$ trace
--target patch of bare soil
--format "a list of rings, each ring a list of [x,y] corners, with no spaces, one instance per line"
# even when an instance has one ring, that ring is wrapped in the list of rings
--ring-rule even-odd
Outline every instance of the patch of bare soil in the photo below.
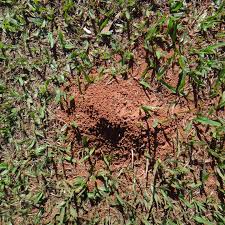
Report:
[[[136,156],[140,156],[143,151],[148,150],[153,158],[165,158],[168,154],[172,154],[174,150],[174,144],[178,131],[183,129],[184,123],[188,118],[184,116],[185,112],[191,111],[186,103],[178,100],[178,105],[176,102],[176,97],[171,95],[166,97],[156,90],[147,91],[143,89],[136,78],[123,79],[118,78],[110,81],[106,78],[101,81],[91,84],[82,95],[76,87],[71,88],[71,93],[74,97],[73,109],[68,113],[60,113],[60,119],[69,123],[74,120],[77,125],[75,134],[78,145],[82,143],[82,138],[87,137],[89,146],[96,146],[96,151],[103,152],[101,151],[120,155],[120,159],[128,155],[132,150]],[[148,111],[146,113],[146,106]]]
[[[91,85],[83,96],[78,95],[75,101],[76,112],[75,119],[82,132],[92,136],[100,142],[108,145],[112,147],[120,147],[124,148],[141,147],[142,143],[141,137],[145,135],[144,129],[142,129],[141,124],[143,116],[144,116],[140,109],[141,105],[145,105],[150,104],[154,106],[159,106],[160,103],[153,94],[150,99],[147,98],[145,93],[135,80],[128,79],[130,80],[120,80],[114,81],[110,84],[104,81],[97,84]]]

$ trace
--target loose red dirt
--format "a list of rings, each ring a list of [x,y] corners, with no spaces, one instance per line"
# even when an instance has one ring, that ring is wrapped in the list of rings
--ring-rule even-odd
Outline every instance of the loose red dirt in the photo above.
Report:
[[[96,151],[119,154],[121,158],[126,157],[133,150],[135,155],[139,155],[145,151],[151,152],[153,159],[158,157],[165,158],[168,154],[172,154],[174,150],[174,144],[178,131],[183,136],[183,123],[189,119],[183,115],[191,110],[186,103],[178,100],[176,96],[168,95],[166,91],[164,95],[156,90],[145,90],[140,84],[138,79],[130,77],[129,79],[124,79],[120,78],[111,80],[107,78],[90,85],[82,95],[79,91],[77,87],[71,87],[71,95],[74,96],[74,106],[70,113],[60,113],[60,119],[69,123],[74,120],[77,125],[75,134],[78,145],[82,143],[82,138],[87,137],[89,146],[96,147]],[[142,106],[147,106],[152,108],[147,115]],[[191,113],[187,114],[191,117]]]

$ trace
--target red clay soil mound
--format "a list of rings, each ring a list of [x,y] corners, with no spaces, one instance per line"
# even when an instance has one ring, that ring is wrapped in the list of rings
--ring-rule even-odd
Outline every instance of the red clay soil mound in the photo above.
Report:
[[[75,106],[70,115],[61,114],[62,120],[69,122],[74,121],[77,123],[76,136],[77,144],[81,143],[82,137],[86,136],[90,146],[95,146],[97,150],[106,151],[116,153],[116,150],[124,150],[128,152],[132,150],[136,153],[140,153],[145,149],[151,149],[155,156],[160,155],[165,155],[172,151],[173,147],[173,138],[176,133],[176,129],[179,125],[182,126],[183,119],[188,119],[183,116],[173,118],[173,114],[179,114],[185,107],[181,104],[176,106],[171,114],[170,102],[174,100],[174,95],[172,98],[166,97],[156,91],[145,91],[136,79],[130,78],[125,80],[121,79],[114,80],[109,82],[105,79],[90,85],[84,93],[80,94],[79,89],[74,86],[71,94],[74,96]],[[149,106],[156,110],[151,111],[148,118],[141,106]],[[154,121],[160,121],[159,125],[154,128],[153,125]]]
[[[156,89],[145,91],[137,80],[131,77],[128,79],[115,79],[110,81],[106,79],[89,85],[87,89],[81,94],[76,86],[72,86],[70,90],[70,95],[74,96],[74,101],[75,105],[69,113],[64,111],[59,113],[60,120],[69,123],[74,120],[79,127],[72,131],[72,138],[78,145],[82,144],[83,137],[87,137],[89,146],[94,146],[97,150],[110,152],[113,150],[114,155],[118,151],[124,150],[123,154],[129,153],[132,150],[139,155],[143,150],[148,149],[154,158],[157,157],[163,158],[174,151],[174,140],[176,139],[177,131],[182,132],[184,125],[188,119],[186,113],[189,109],[186,102],[179,101],[179,104],[175,103],[177,98],[175,95],[164,95]],[[142,106],[149,106],[154,109],[147,118]],[[159,125],[153,126],[157,120]],[[192,116],[190,112],[188,116]]]
[[[106,145],[115,148],[121,148],[125,149],[130,148],[141,148],[145,146],[144,139],[146,135],[146,130],[143,125],[144,114],[141,109],[141,105],[146,105],[159,106],[159,102],[154,94],[149,98],[136,80],[132,79],[126,80],[115,80],[110,83],[103,81],[90,85],[83,96],[75,92],[75,119],[81,132],[89,137],[89,141],[93,142],[99,146]]]

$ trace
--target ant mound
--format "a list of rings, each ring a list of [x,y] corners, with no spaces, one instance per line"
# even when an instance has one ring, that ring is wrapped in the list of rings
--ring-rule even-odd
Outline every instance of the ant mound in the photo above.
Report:
[[[161,106],[162,104],[154,93],[148,94],[135,79],[129,79],[125,80],[119,79],[121,80],[113,80],[112,82],[108,83],[104,80],[90,85],[87,89],[84,94],[80,94],[78,90],[74,90],[75,100],[75,109],[72,115],[78,126],[79,135],[76,135],[81,138],[83,136],[87,137],[90,144],[99,148],[103,147],[103,149],[117,149],[130,150],[135,149],[139,151],[145,149],[147,145],[148,127],[148,123],[145,112],[140,108],[147,105],[155,107]]]

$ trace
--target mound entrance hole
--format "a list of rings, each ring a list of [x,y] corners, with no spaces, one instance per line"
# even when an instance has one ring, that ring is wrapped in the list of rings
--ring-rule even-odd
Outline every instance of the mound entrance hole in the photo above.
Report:
[[[126,127],[122,127],[122,126],[118,124],[114,124],[110,122],[107,119],[103,118],[99,118],[101,119],[97,122],[95,127],[89,129],[90,132],[95,134],[96,136],[100,136],[100,137],[114,146],[117,146],[120,141],[124,136],[125,130],[126,132]]]

